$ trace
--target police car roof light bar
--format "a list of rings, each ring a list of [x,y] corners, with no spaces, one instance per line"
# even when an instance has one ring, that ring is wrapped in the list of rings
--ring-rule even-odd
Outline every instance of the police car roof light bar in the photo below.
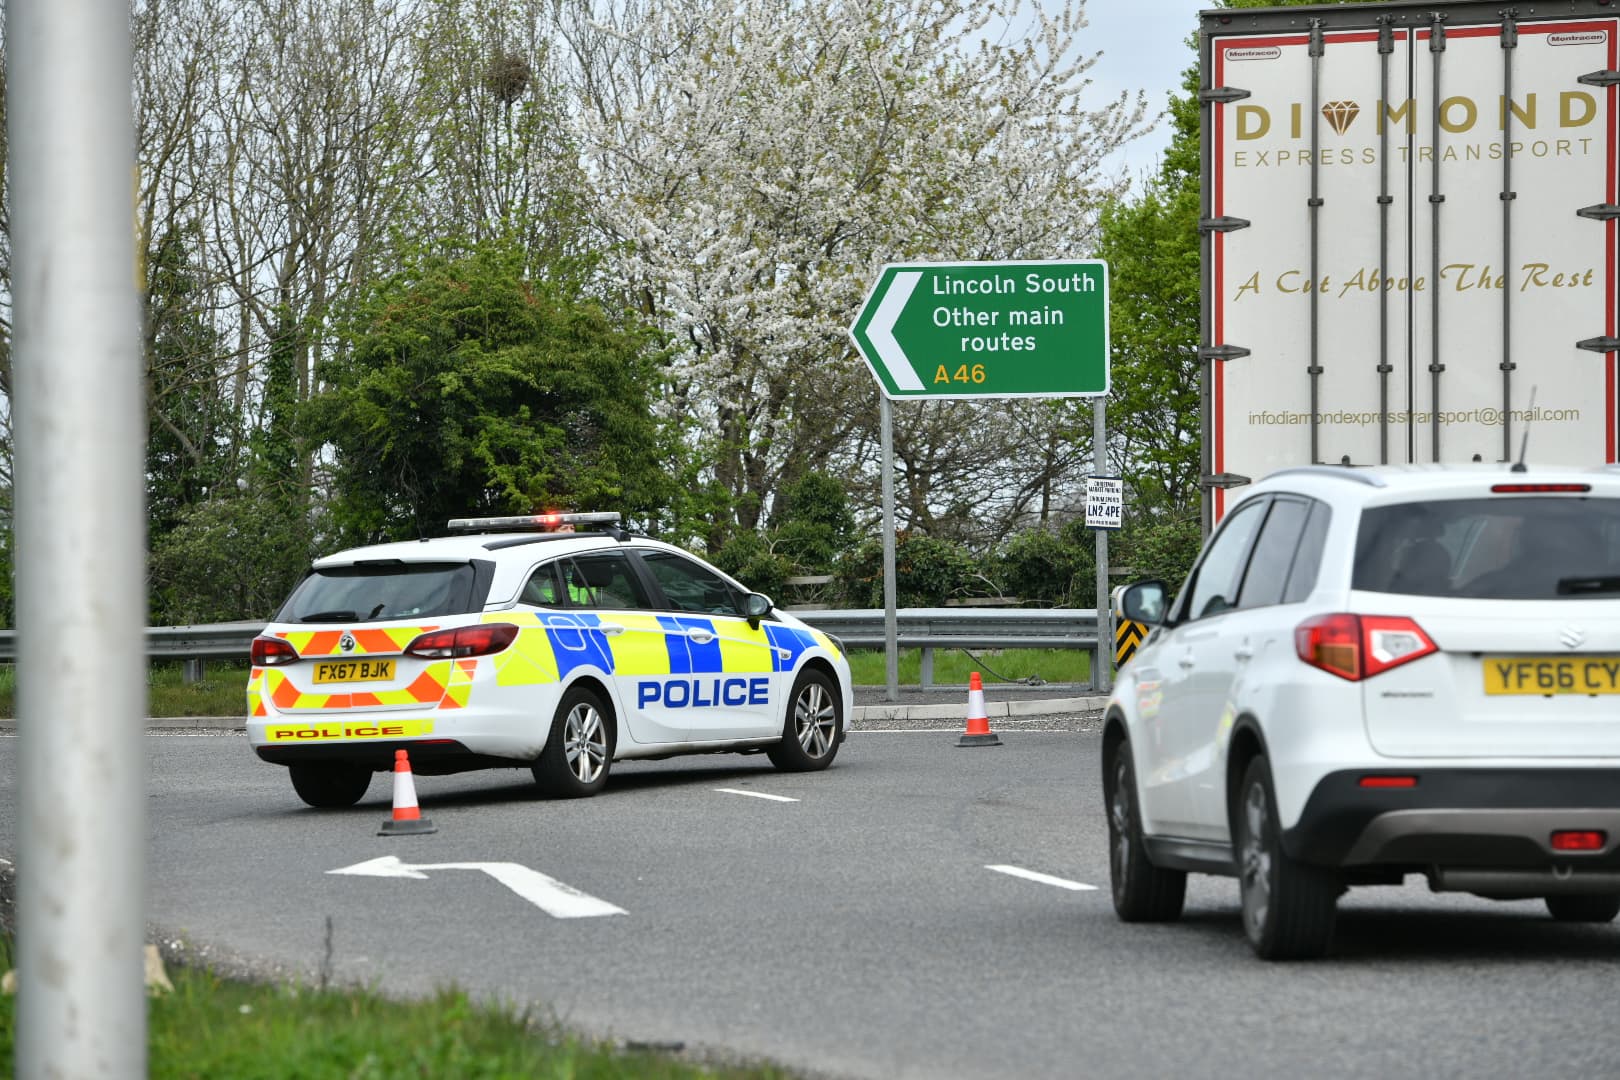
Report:
[[[617,525],[622,516],[616,512],[585,512],[581,513],[551,513],[531,515],[451,519],[447,526],[449,530],[536,529],[549,531],[558,529],[565,525]]]

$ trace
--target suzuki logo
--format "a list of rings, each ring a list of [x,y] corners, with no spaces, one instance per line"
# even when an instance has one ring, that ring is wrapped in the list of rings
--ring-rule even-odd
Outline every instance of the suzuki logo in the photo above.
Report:
[[[345,632],[340,639],[338,644],[341,651],[345,653],[351,652],[355,649],[357,642],[350,632]]]
[[[1583,629],[1576,627],[1567,627],[1561,631],[1559,639],[1561,644],[1572,650],[1582,645],[1586,639],[1586,634]]]

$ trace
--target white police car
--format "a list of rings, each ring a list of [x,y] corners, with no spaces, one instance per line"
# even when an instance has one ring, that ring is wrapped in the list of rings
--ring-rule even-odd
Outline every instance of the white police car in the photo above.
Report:
[[[764,752],[778,769],[812,772],[833,763],[853,700],[849,668],[839,644],[677,547],[622,532],[613,513],[452,520],[466,535],[363,547],[320,558],[251,647],[247,734],[261,759],[287,767],[296,793],[312,807],[348,807],[363,798],[374,772],[392,768],[395,749],[407,749],[414,772],[431,775],[494,767],[530,767],[542,790],[555,797],[592,796],[604,786],[612,761],[711,752]],[[537,531],[590,525],[594,531]]]

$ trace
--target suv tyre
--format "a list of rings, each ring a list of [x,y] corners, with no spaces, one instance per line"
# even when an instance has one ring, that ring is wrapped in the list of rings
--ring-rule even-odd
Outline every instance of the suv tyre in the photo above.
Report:
[[[1109,832],[1111,892],[1116,913],[1124,922],[1166,922],[1178,919],[1184,907],[1186,872],[1161,869],[1153,865],[1144,846],[1129,742],[1121,737],[1105,755],[1104,784]]]
[[[1270,960],[1316,958],[1326,953],[1333,935],[1340,884],[1333,872],[1292,859],[1282,849],[1274,788],[1268,760],[1261,755],[1249,763],[1238,791],[1233,831],[1239,875],[1243,929],[1258,956]]]

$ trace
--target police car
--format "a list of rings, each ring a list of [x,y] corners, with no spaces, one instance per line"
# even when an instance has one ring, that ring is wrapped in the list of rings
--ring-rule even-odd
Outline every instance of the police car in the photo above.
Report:
[[[604,787],[613,761],[710,752],[764,752],[779,770],[824,770],[836,758],[852,703],[850,671],[841,645],[679,548],[624,532],[615,513],[464,519],[449,522],[453,536],[351,549],[318,560],[251,647],[247,734],[260,759],[287,767],[296,793],[312,807],[344,807],[362,799],[375,772],[392,768],[395,749],[407,749],[413,772],[430,775],[499,767],[529,767],[545,794],[562,798],[594,795]]]

